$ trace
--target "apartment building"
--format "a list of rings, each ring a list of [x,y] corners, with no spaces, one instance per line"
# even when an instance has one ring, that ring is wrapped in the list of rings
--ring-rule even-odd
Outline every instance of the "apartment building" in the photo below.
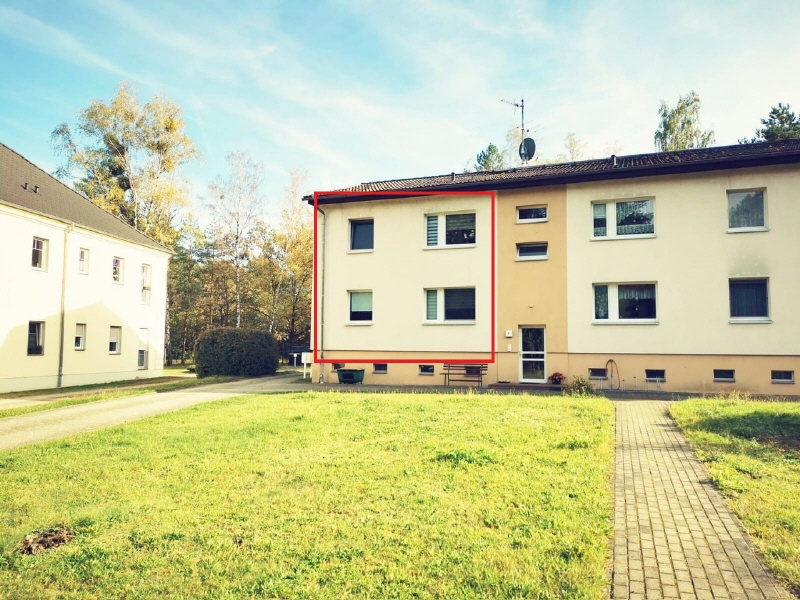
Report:
[[[0,392],[68,386],[161,376],[163,369],[167,263],[172,252],[90,202],[4,145],[0,144],[0,274],[4,283],[0,289]]]
[[[485,382],[545,383],[553,372],[590,378],[600,387],[717,393],[738,390],[764,394],[794,395],[795,373],[800,367],[800,321],[793,303],[800,291],[800,241],[791,227],[800,217],[796,190],[800,188],[800,140],[626,156],[492,172],[457,174],[370,183],[335,192],[317,193],[317,263],[315,297],[316,380],[333,382],[339,365],[365,369],[365,383],[442,384],[442,364],[475,361],[489,365]]]

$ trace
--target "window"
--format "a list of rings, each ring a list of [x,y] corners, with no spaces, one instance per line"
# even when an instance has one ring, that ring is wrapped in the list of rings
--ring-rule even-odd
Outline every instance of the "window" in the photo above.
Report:
[[[639,236],[654,236],[654,201],[650,199],[597,203],[592,204],[593,218],[593,237],[598,238],[609,238]],[[615,228],[608,227],[608,212],[615,216]]]
[[[517,207],[517,223],[527,223],[544,222],[548,220],[548,213],[546,204],[541,206]]]
[[[766,229],[765,209],[764,198],[764,190],[753,190],[749,191],[727,192],[728,202],[728,224],[729,230],[746,231],[762,231]]]
[[[84,248],[79,248],[79,262],[78,269],[79,273],[84,274],[88,274],[89,266],[89,250]]]
[[[151,266],[143,263],[141,271],[141,303],[150,304],[151,290]]]
[[[34,237],[32,245],[32,253],[31,266],[36,269],[46,270],[47,240]]]
[[[388,372],[388,364],[384,363],[377,363],[373,364],[373,373],[376,374],[387,374]]]
[[[345,364],[344,363],[332,363],[332,368],[335,372],[336,371],[345,367]]]
[[[646,381],[662,382],[666,381],[665,376],[665,369],[645,369]]]
[[[121,354],[121,327],[117,326],[110,326],[109,349],[109,354]]]
[[[729,279],[730,303],[730,316],[732,322],[762,322],[769,321],[768,298],[768,288],[767,279]]]
[[[350,250],[372,250],[374,247],[374,223],[373,219],[355,220],[350,221]]]
[[[794,377],[794,371],[790,370],[771,370],[771,382],[774,383],[792,384],[795,382]]]
[[[74,346],[75,350],[85,350],[86,334],[86,324],[82,324],[78,323],[80,324],[76,324],[76,328],[74,342]]]
[[[476,231],[475,227],[476,219],[475,212],[465,214],[426,215],[426,247],[434,247],[468,245],[476,244]]]
[[[596,321],[621,322],[655,322],[656,316],[656,284],[594,284],[594,300],[595,310],[594,317]]]
[[[588,368],[589,375],[589,379],[602,380],[607,380],[607,372],[606,368]]]
[[[145,370],[148,368],[149,330],[145,328],[139,330],[138,370]]]
[[[434,371],[434,365],[419,365],[419,374],[422,375],[429,375],[431,376],[435,374]]]
[[[116,257],[114,257],[112,261],[112,280],[116,283],[122,283],[123,279],[123,259]]]
[[[713,369],[713,380],[716,382],[735,382],[735,370],[731,369]]]
[[[548,257],[548,242],[539,242],[537,243],[531,243],[517,244],[517,260],[521,261],[532,260],[546,260]]]
[[[40,322],[30,321],[29,324],[28,332],[27,355],[43,355],[43,344],[44,340],[43,336],[44,330],[44,322]]]
[[[349,321],[372,321],[372,291],[350,291],[350,302]]]
[[[425,322],[464,321],[475,321],[475,288],[448,288],[446,289],[431,289],[425,290]]]

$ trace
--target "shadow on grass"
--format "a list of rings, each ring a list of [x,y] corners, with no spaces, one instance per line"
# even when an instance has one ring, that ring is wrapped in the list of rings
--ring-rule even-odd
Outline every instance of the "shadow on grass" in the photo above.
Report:
[[[691,428],[710,432],[727,437],[738,438],[744,440],[754,440],[762,444],[769,445],[785,451],[800,453],[800,414],[784,413],[762,413],[755,411],[741,415],[717,416],[701,418],[692,424]]]

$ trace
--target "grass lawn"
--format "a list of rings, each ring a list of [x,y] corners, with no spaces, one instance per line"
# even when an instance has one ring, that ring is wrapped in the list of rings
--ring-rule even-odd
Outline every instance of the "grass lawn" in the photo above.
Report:
[[[0,453],[0,597],[17,598],[506,598],[607,598],[607,567],[610,559],[613,408],[607,400],[502,395],[309,393],[248,396],[209,404],[65,440]],[[70,543],[33,555],[22,555],[13,551],[26,534],[63,523],[77,534]]]
[[[693,400],[671,404],[671,413],[710,472],[712,479],[726,497],[778,576],[793,589],[796,594],[800,594],[800,469],[800,403],[766,402],[735,400]]]
[[[189,378],[178,380],[169,377],[163,384],[159,378],[143,387],[133,388],[126,386],[127,382],[123,382],[85,386],[74,388],[75,395],[71,395],[62,399],[44,402],[28,406],[0,410],[0,418],[14,416],[80,404],[115,398],[140,395],[156,392],[161,393],[216,383],[230,381],[233,377],[213,376],[199,380],[195,378]],[[39,392],[42,395],[47,395],[48,391],[54,394],[63,394],[65,390],[70,392],[70,388],[59,388]],[[96,393],[91,393],[86,390],[101,387],[105,388]],[[140,386],[144,383],[140,380],[135,383]],[[9,395],[3,397],[19,397]]]

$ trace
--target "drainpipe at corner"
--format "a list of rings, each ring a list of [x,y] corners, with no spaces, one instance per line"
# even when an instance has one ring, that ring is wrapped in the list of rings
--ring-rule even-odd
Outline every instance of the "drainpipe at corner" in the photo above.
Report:
[[[64,353],[65,329],[65,301],[66,285],[68,262],[68,236],[74,229],[74,223],[70,223],[66,228],[64,232],[64,239],[62,265],[62,277],[61,288],[60,307],[59,352],[57,378],[57,388],[62,388]]]
[[[324,358],[324,275],[325,239],[326,217],[325,212],[317,205],[317,210],[323,216],[320,255],[320,307],[319,331],[320,349],[319,347],[320,358]],[[319,378],[319,384],[324,383],[324,363],[320,363]]]

